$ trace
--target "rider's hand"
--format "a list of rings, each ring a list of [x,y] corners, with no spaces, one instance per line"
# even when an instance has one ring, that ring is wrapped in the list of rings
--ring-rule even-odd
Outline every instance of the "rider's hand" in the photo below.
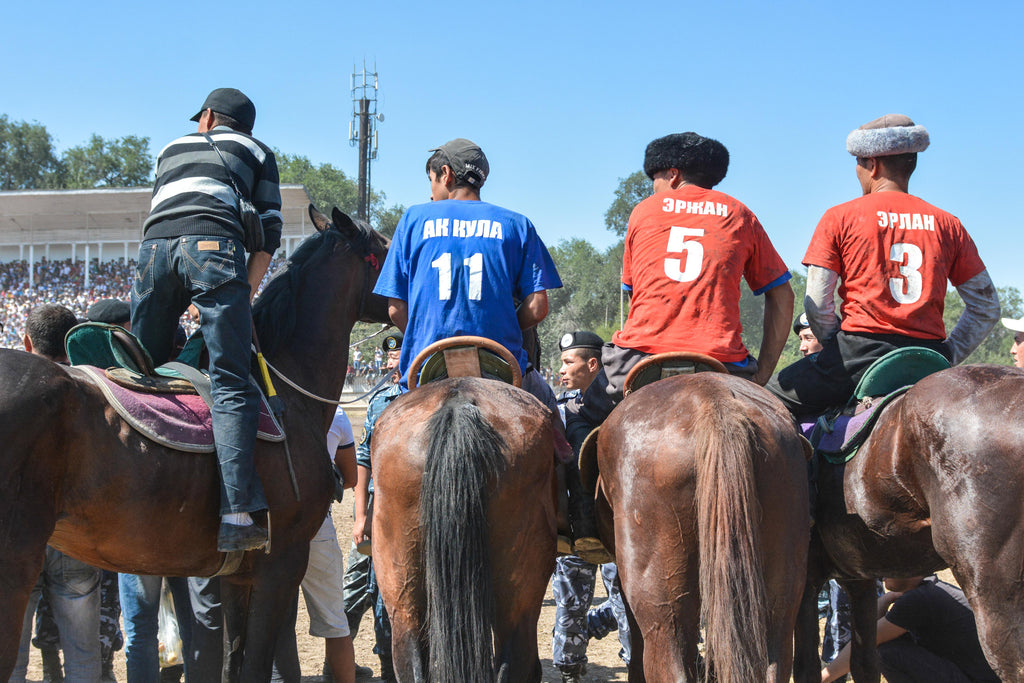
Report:
[[[357,513],[354,520],[352,534],[353,541],[357,544],[370,537],[370,530],[367,526],[367,521],[368,517],[365,513],[361,515]]]

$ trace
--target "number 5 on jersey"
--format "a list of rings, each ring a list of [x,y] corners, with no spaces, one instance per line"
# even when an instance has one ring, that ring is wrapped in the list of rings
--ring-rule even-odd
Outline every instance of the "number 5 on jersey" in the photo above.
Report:
[[[706,230],[699,228],[692,228],[671,226],[667,249],[670,254],[682,253],[685,258],[666,258],[664,262],[664,270],[667,277],[679,282],[689,282],[697,279],[701,272],[704,250],[701,243],[693,239],[686,239],[704,236]]]
[[[469,285],[468,290],[468,300],[479,301],[482,297],[483,261],[481,253],[475,253],[463,260],[463,264],[468,270]],[[439,299],[443,301],[450,300],[452,291],[453,279],[451,264],[451,253],[445,252],[431,263],[432,267],[438,270],[439,294]]]

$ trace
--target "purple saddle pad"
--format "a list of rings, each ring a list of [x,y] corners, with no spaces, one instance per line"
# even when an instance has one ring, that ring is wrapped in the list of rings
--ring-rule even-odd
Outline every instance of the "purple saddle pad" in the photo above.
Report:
[[[816,444],[817,449],[827,453],[839,453],[850,439],[857,435],[863,426],[868,422],[872,415],[880,404],[875,402],[869,409],[854,416],[841,416],[836,419],[831,432],[822,430],[820,441]],[[808,425],[801,425],[802,429]],[[809,432],[805,432],[809,439]],[[813,423],[809,426],[813,429]]]
[[[144,436],[170,448],[189,452],[204,453],[214,452],[211,411],[200,396],[192,394],[162,394],[135,392],[108,379],[103,369],[87,365],[74,366],[85,373],[101,390],[108,402],[123,419]],[[283,430],[270,411],[265,398],[261,392],[259,408],[258,438],[272,442],[284,441]]]

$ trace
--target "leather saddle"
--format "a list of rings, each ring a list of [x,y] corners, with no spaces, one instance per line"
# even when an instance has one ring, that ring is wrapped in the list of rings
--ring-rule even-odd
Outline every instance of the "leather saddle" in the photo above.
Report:
[[[408,377],[410,388],[451,377],[479,377],[498,380],[521,388],[522,378],[519,363],[505,347],[492,340],[476,336],[457,336],[438,341],[425,348],[417,355],[410,366]]]

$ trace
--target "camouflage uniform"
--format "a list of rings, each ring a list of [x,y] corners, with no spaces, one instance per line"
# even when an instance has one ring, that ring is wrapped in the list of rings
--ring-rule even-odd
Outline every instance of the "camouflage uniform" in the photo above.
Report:
[[[609,598],[598,608],[590,610],[595,590],[597,566],[574,556],[558,557],[552,581],[552,589],[556,607],[555,625],[553,631],[553,664],[568,678],[582,674],[587,661],[586,648],[590,637],[600,638],[617,628],[622,646],[619,657],[629,663],[629,632],[615,564],[601,564],[602,575]],[[566,425],[566,435],[577,456],[583,441],[593,427],[579,416],[583,396],[578,389],[562,393],[558,398],[558,406]],[[575,461],[565,467],[577,467]]]
[[[625,662],[629,663],[629,631],[615,564],[601,565],[602,576],[609,598],[595,609],[590,609],[595,590],[597,566],[574,556],[564,556],[557,559],[552,582],[552,591],[556,606],[555,622],[553,632],[553,649],[552,662],[564,674],[581,674],[587,661],[586,650],[589,639],[602,637],[612,630],[618,629],[621,647],[619,655]]]

